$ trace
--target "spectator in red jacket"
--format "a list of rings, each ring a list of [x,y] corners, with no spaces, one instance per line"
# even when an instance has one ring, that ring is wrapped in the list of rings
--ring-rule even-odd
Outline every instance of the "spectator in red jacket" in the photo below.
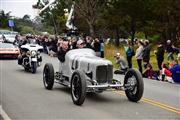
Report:
[[[170,70],[169,69],[169,63],[167,62],[165,63],[163,63],[162,66],[162,79],[163,81],[167,81],[173,83],[172,74]]]

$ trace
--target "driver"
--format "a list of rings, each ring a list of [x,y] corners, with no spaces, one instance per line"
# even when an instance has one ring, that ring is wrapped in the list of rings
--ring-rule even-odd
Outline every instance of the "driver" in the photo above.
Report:
[[[22,38],[22,43],[20,45],[20,53],[18,57],[18,64],[21,65],[22,65],[23,61],[23,60],[27,55],[26,56],[27,50],[21,48],[21,46],[29,43],[29,40],[30,36],[28,35],[24,38]],[[26,58],[26,61],[23,62],[28,62]]]
[[[69,42],[64,40],[58,47],[59,47],[59,50],[57,54],[58,58],[60,61],[60,62],[64,62],[65,60],[65,56],[66,54],[69,50]]]

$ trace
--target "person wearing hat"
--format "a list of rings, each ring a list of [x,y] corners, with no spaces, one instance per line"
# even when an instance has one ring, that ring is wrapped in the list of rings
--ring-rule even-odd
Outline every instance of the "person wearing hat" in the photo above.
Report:
[[[174,60],[174,56],[173,55],[174,51],[173,46],[171,40],[167,40],[167,42],[166,49],[168,53],[167,58],[167,60],[171,60],[169,59]]]

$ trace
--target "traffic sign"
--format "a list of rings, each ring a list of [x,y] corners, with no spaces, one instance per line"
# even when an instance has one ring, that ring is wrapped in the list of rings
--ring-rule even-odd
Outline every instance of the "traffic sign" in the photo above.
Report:
[[[8,20],[9,26],[9,27],[13,27],[14,25],[14,21],[12,20]]]

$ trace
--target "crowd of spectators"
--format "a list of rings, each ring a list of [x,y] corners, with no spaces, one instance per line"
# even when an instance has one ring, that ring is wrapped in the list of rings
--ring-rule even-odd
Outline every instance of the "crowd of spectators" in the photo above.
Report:
[[[85,38],[75,37],[59,37],[43,35],[42,36],[38,35],[40,36],[18,35],[17,34],[16,38],[15,43],[18,43],[19,47],[29,42],[28,39],[29,41],[28,37],[31,37],[36,40],[37,44],[43,46],[44,52],[45,53],[51,56],[57,56],[59,50],[61,49],[63,41],[69,42],[68,43],[68,48],[71,49],[84,48],[88,48],[93,49],[96,53],[96,55],[103,58],[104,56],[104,44],[103,40],[97,37],[93,38],[89,36],[83,37]]]
[[[157,60],[158,70],[154,70],[153,67],[150,62],[151,45],[148,40],[140,41],[142,40],[137,40],[135,44],[137,44],[138,47],[137,48],[135,54],[133,48],[130,42],[127,42],[127,47],[125,47],[125,51],[127,59],[128,67],[128,68],[132,68],[132,56],[133,58],[134,54],[137,61],[138,68],[142,75],[144,77],[157,80],[165,81],[172,82],[170,83],[179,82],[180,84],[180,65],[178,64],[178,60],[180,60],[180,53],[179,49],[174,46],[170,40],[167,40],[167,43],[163,45],[163,43],[159,42],[157,46],[157,50],[154,51]],[[122,71],[122,67],[123,69],[126,63],[126,61],[124,60],[122,55],[118,57],[116,57],[116,63],[120,65],[119,71]],[[167,60],[165,60],[170,62],[164,62],[164,56],[166,51],[167,53]],[[177,53],[177,59],[174,58],[174,53]],[[115,73],[118,73],[116,70]]]

